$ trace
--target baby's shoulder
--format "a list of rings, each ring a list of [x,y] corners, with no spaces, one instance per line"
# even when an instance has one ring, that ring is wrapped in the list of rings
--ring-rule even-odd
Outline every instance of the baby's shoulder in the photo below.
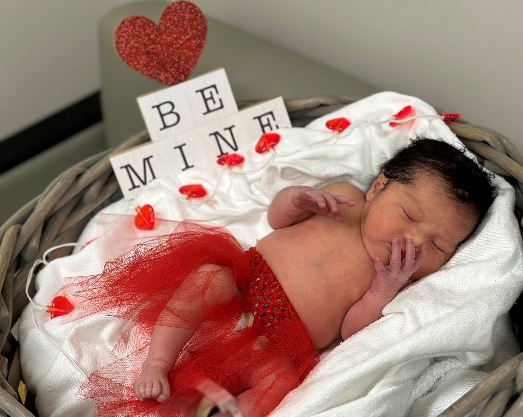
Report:
[[[364,193],[360,189],[353,185],[347,182],[338,182],[334,183],[331,183],[321,189],[330,193],[341,195],[355,200],[355,201],[364,197]]]

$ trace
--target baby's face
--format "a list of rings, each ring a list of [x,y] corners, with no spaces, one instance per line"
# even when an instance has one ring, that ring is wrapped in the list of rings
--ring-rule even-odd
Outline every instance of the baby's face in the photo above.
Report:
[[[362,211],[361,232],[364,245],[372,259],[379,258],[383,264],[388,265],[392,251],[392,239],[399,238],[403,257],[407,238],[412,238],[417,251],[425,243],[427,250],[427,254],[422,265],[410,279],[416,280],[437,270],[452,257],[461,242],[467,238],[475,226],[475,219],[453,200],[448,197],[442,181],[426,174],[420,174],[410,185],[388,180],[382,173],[374,182],[366,195],[366,202]]]

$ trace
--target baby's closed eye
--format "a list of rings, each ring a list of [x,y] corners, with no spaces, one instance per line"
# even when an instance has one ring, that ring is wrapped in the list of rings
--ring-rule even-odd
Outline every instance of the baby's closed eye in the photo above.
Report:
[[[447,253],[439,246],[435,242],[431,242],[432,246],[437,250],[443,253]]]
[[[446,243],[438,242],[433,241],[432,244],[434,248],[435,248],[442,253],[446,255],[452,254],[455,252],[456,248],[452,247],[453,246]]]
[[[408,220],[413,221],[414,221],[414,220],[410,214],[408,212],[403,206],[401,206],[403,213]]]

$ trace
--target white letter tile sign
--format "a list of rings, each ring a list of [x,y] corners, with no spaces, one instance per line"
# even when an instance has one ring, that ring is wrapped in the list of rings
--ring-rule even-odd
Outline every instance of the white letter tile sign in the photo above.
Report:
[[[238,151],[240,148],[256,144],[262,134],[279,129],[291,127],[291,123],[282,98],[280,97],[247,108],[237,113],[173,136],[161,141],[145,144],[111,158],[111,163],[116,176],[125,198],[130,199],[134,198],[144,186],[155,179],[172,177],[191,169],[205,170],[210,173],[220,168],[215,160],[221,156]]]
[[[137,101],[152,141],[162,140],[173,135],[213,121],[235,113],[238,111],[234,97],[224,69],[220,69],[162,90],[138,97]]]

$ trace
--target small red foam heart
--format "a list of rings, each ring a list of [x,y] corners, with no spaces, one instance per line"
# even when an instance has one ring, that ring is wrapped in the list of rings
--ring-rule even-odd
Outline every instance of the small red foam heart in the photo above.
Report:
[[[245,159],[242,155],[235,153],[231,153],[233,154],[227,154],[222,156],[217,159],[217,163],[220,165],[225,165],[229,167],[237,166],[241,165],[244,161]]]
[[[167,85],[173,85],[187,79],[198,60],[204,46],[207,32],[207,26],[204,16],[197,6],[187,1],[180,1],[169,4],[163,11],[158,25],[143,16],[132,16],[125,19],[119,24],[115,32],[114,43],[120,57],[128,66],[146,76]]]
[[[415,111],[413,107],[409,105],[400,110],[400,111],[393,116],[394,120],[402,120],[410,117],[415,116]],[[403,124],[404,125],[410,126],[413,122],[413,120],[405,123],[399,123],[391,122],[388,124],[392,127],[396,127],[399,126]]]
[[[60,316],[68,314],[73,311],[74,307],[70,301],[64,296],[57,296],[53,298],[51,305],[47,307],[46,311],[51,314],[51,319]]]
[[[442,113],[441,115],[443,119],[443,121],[448,122],[454,121],[460,119],[461,115],[460,114],[446,113]]]
[[[255,149],[257,153],[263,153],[268,151],[273,148],[279,143],[280,139],[280,135],[276,133],[264,133],[260,138],[256,144]]]
[[[340,133],[344,131],[351,123],[347,118],[341,117],[343,118],[339,118],[328,120],[326,123],[326,127],[331,130],[337,133]]]
[[[154,229],[155,221],[155,216],[154,209],[151,205],[147,204],[143,206],[135,206],[136,215],[134,219],[134,223],[137,228],[141,230],[150,230]]]
[[[200,184],[189,184],[183,186],[179,188],[179,192],[187,196],[187,198],[191,199],[192,198],[200,198],[204,197],[208,194],[207,193],[204,187]]]

